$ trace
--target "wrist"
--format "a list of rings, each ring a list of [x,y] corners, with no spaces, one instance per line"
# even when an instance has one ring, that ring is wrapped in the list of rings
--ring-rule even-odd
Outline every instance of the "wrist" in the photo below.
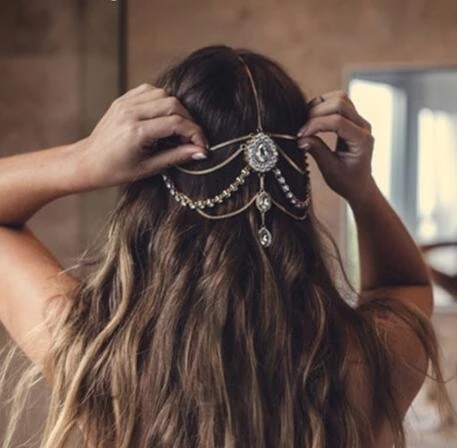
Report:
[[[357,194],[355,194],[350,197],[346,198],[349,205],[354,212],[361,211],[373,203],[382,195],[374,179],[370,176],[369,180],[368,180],[363,188],[358,190]]]
[[[87,139],[82,139],[59,148],[60,164],[61,169],[58,181],[62,195],[66,195],[88,191],[95,188],[95,181],[92,172],[92,168],[87,161],[85,152]]]
[[[68,193],[80,193],[100,189],[109,186],[104,176],[104,170],[100,163],[92,157],[89,138],[84,138],[76,142],[67,146],[67,162],[69,162],[68,173],[69,182],[67,183]]]
[[[32,215],[46,204],[64,196],[89,190],[84,172],[81,154],[82,141],[75,143],[0,159],[0,171],[2,175],[0,179],[0,225],[10,225],[19,226],[24,224]]]

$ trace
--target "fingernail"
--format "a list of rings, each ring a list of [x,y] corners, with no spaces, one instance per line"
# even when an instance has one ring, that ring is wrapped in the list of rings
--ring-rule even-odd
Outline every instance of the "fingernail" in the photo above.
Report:
[[[308,128],[304,127],[302,129],[301,128],[297,134],[298,137],[303,137],[306,133],[306,129]]]
[[[306,142],[299,142],[298,145],[298,147],[305,150],[309,150],[311,146],[310,143]]]
[[[201,152],[197,152],[197,153],[192,154],[192,159],[195,160],[200,160],[207,159],[207,155]]]

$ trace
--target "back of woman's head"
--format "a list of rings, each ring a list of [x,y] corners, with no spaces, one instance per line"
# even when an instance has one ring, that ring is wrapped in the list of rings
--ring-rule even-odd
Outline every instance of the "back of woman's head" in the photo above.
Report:
[[[177,202],[170,194],[160,175],[128,185],[111,219],[106,243],[93,273],[75,295],[65,321],[57,332],[50,363],[54,388],[45,446],[59,448],[75,425],[80,423],[95,447],[232,447],[267,448],[359,446],[368,434],[365,421],[349,402],[344,386],[347,331],[343,329],[351,316],[355,323],[356,316],[337,293],[325,263],[323,249],[311,209],[306,220],[295,219],[296,212],[269,172],[264,181],[274,200],[284,208],[273,207],[266,215],[266,226],[271,230],[272,244],[266,248],[259,243],[258,233],[260,216],[254,205],[230,218],[208,219]],[[258,115],[253,91],[244,63],[249,68],[257,88],[264,131],[295,135],[308,116],[307,102],[299,88],[277,64],[258,54],[220,46],[200,49],[163,74],[155,84],[178,98],[205,132],[211,146],[256,131]],[[241,155],[217,171],[204,175],[192,175],[171,167],[168,171],[178,190],[195,199],[212,197],[232,183],[246,163]],[[305,158],[292,139],[275,141],[306,175],[300,173],[280,155],[278,165],[294,194],[303,199],[309,183]],[[231,197],[207,212],[215,216],[241,209],[259,189],[259,178],[253,174]],[[212,152],[207,160],[189,163],[186,168],[198,170],[215,167],[238,149],[239,143]],[[159,144],[160,151],[177,142],[170,139]],[[375,336],[366,329],[366,335],[376,345]]]

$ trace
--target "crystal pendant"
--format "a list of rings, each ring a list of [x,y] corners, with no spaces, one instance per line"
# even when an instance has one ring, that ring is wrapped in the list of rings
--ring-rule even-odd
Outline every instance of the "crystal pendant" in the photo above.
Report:
[[[259,239],[260,243],[263,247],[267,247],[271,245],[272,240],[272,236],[269,230],[265,227],[261,227],[258,232]]]
[[[262,191],[257,195],[256,200],[256,206],[258,210],[262,213],[264,213],[268,211],[271,207],[272,201],[271,202],[271,197],[267,192],[263,191]]]
[[[266,163],[268,161],[269,157],[269,153],[268,149],[264,143],[260,143],[255,153],[256,158],[262,163]]]
[[[262,132],[258,132],[246,142],[246,147],[245,154],[246,160],[250,167],[254,170],[261,173],[269,171],[276,165],[278,158],[278,151],[275,142],[266,134]]]

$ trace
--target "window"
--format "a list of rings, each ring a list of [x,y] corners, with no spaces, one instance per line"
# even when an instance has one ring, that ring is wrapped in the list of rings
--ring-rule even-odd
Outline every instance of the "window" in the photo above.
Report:
[[[380,189],[387,198],[392,202],[393,191],[396,187],[393,174],[394,168],[393,152],[396,146],[396,142],[402,133],[401,125],[405,121],[400,117],[395,118],[403,108],[399,106],[404,103],[403,92],[388,84],[357,79],[353,79],[349,86],[349,95],[355,104],[360,114],[369,121],[372,126],[372,132],[375,139],[375,150],[373,154],[372,172]],[[359,273],[357,240],[355,224],[350,210],[348,207],[348,230],[347,235],[348,267],[348,273],[353,282],[357,284],[359,280]],[[404,157],[398,157],[399,153],[397,150],[397,161]]]
[[[417,205],[417,238],[420,243],[425,243],[451,239],[457,237],[457,115],[451,114],[441,111],[424,108],[419,111],[418,118],[418,148]]]
[[[349,84],[349,95],[362,115],[371,123],[375,144],[373,156],[373,175],[383,193],[403,220],[418,244],[436,243],[450,241],[457,242],[457,76],[454,71],[421,72],[417,71],[393,72],[362,72],[354,74]],[[457,274],[457,249],[450,249],[427,253],[427,260],[436,268],[450,275]],[[358,256],[355,226],[350,210],[348,210],[347,255],[349,274],[354,282],[358,282]],[[456,301],[437,287],[436,303],[446,305]]]
[[[353,80],[350,84],[350,96],[356,105],[359,113],[371,123],[373,134],[376,140],[376,150],[373,154],[373,174],[381,190],[386,197],[390,198],[391,194],[391,175],[393,134],[394,97],[396,93],[394,88],[390,85],[362,80]]]

